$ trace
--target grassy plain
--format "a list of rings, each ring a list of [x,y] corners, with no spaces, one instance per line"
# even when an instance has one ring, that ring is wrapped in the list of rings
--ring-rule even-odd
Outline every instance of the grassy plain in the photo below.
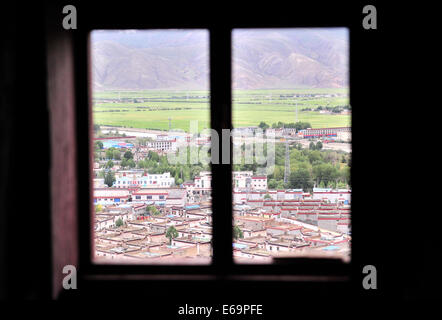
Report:
[[[210,127],[210,100],[208,91],[164,91],[146,90],[144,91],[108,91],[94,92],[93,116],[94,124],[136,128],[168,130],[170,117],[172,128],[179,128],[188,132],[191,120],[197,120],[199,130]],[[350,116],[338,114],[324,114],[314,111],[300,111],[307,108],[342,106],[349,104],[347,89],[321,89],[303,88],[287,90],[234,90],[233,95],[233,127],[256,126],[262,121],[270,125],[279,121],[287,123],[296,122],[296,104],[298,109],[297,116],[298,121],[309,122],[313,128],[323,127],[350,126]],[[293,97],[293,94],[302,96]]]

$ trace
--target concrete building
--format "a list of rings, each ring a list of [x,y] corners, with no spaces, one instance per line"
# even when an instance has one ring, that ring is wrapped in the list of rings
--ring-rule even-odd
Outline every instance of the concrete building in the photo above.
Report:
[[[94,189],[94,193],[93,197],[94,201],[94,204],[103,204],[107,205],[117,203],[123,203],[128,201],[130,197],[130,193],[128,189],[122,189],[124,188],[119,189],[111,188],[96,188],[98,189]]]
[[[133,174],[123,174],[122,176],[116,177],[116,182],[115,180],[114,186],[118,188],[137,187],[150,187],[159,188],[170,187],[175,186],[175,178],[171,176],[169,172],[166,172],[162,174],[146,174],[148,173],[143,174],[139,173]]]
[[[313,191],[313,199],[318,200],[326,200],[332,203],[336,203],[349,204],[351,203],[351,190],[349,189],[336,189],[336,190],[329,188],[314,188]]]

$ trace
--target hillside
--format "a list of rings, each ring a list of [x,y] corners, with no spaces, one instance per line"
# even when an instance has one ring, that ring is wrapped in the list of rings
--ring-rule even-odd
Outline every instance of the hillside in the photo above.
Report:
[[[347,34],[344,29],[306,29],[294,30],[282,29],[280,30],[262,30],[258,32],[247,30],[235,31],[233,35],[233,88],[246,89],[307,87],[324,87],[335,88],[348,86],[348,51]],[[195,90],[208,88],[208,34],[200,31],[166,31],[134,32],[103,31],[94,33],[92,38],[93,60],[92,70],[95,89],[178,89]]]

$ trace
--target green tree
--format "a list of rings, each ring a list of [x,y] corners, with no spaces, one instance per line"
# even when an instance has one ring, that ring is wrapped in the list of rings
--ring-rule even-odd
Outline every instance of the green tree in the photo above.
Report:
[[[114,166],[114,164],[112,160],[108,160],[108,161],[105,166],[105,168],[110,169]]]
[[[114,160],[120,160],[121,158],[121,154],[119,150],[115,150],[113,151],[113,155],[112,155]]]
[[[103,149],[103,142],[99,141],[95,141],[94,146],[95,144],[95,149]]]
[[[110,171],[108,171],[105,175],[104,182],[109,186],[107,187],[112,187],[113,183],[116,181],[114,173]]]
[[[275,189],[277,187],[277,183],[276,179],[269,179],[268,184],[268,188],[271,189]]]
[[[263,130],[267,130],[265,129],[269,128],[269,125],[264,122],[260,122],[258,126],[260,128]]]
[[[266,199],[271,199],[271,197],[267,192],[266,195],[265,194],[264,199],[265,199],[268,200]]]
[[[125,158],[123,158],[120,163],[120,165],[123,169],[127,167],[128,167],[128,160]]]
[[[117,227],[119,227],[123,226],[123,220],[120,218],[118,218],[115,223],[116,228]]]
[[[153,205],[149,206],[147,206],[146,209],[146,214],[151,215],[159,215],[160,213],[160,211]]]
[[[321,150],[323,146],[322,142],[320,141],[319,140],[316,144],[316,150]]]
[[[126,151],[124,154],[124,158],[128,160],[131,159],[133,159],[133,155],[131,151]]]
[[[339,177],[339,172],[337,168],[330,163],[323,163],[313,167],[313,175],[317,183],[319,183],[322,181],[327,185],[333,184]]]
[[[148,158],[153,161],[155,162],[159,162],[160,159],[158,153],[155,152],[150,150],[148,153]]]
[[[133,159],[129,159],[127,162],[127,165],[131,168],[135,168],[136,166],[136,164],[134,160]]]
[[[244,237],[243,232],[239,227],[240,226],[234,226],[233,231],[233,235],[234,239],[242,238]]]
[[[113,159],[113,153],[115,149],[113,148],[108,148],[106,151],[106,159]]]
[[[291,173],[289,186],[292,188],[301,188],[305,191],[311,191],[314,185],[310,173],[307,169],[300,168],[300,169],[295,171]]]
[[[178,232],[174,226],[170,226],[167,230],[166,232],[166,236],[169,240],[170,242],[170,246],[172,243],[172,239],[176,238],[177,236],[178,238]]]

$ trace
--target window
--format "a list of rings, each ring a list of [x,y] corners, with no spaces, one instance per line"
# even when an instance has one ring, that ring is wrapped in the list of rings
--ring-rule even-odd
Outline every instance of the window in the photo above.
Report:
[[[272,263],[275,259],[311,255],[340,258],[346,261],[350,259],[350,222],[348,214],[341,213],[350,209],[350,196],[343,203],[342,194],[343,189],[350,195],[350,170],[351,140],[340,141],[337,137],[340,132],[350,131],[349,72],[349,37],[347,28],[321,28],[299,29],[234,29],[232,33],[232,104],[234,172],[249,178],[253,183],[242,185],[236,180],[233,192],[234,260],[238,263],[250,263],[250,255],[262,254],[262,263]],[[279,252],[272,253],[273,247],[269,245],[269,252],[259,248],[258,244],[278,241],[284,249]],[[244,239],[244,229],[262,230],[262,234]],[[270,193],[276,194],[276,198],[271,198]],[[296,200],[292,194],[299,194]],[[281,250],[278,244],[275,251]]]
[[[95,30],[91,32],[92,111],[93,115],[94,140],[103,142],[94,146],[95,172],[109,180],[129,179],[128,189],[119,190],[109,186],[106,191],[117,196],[134,196],[135,202],[104,204],[100,209],[100,216],[113,215],[116,211],[125,213],[128,217],[124,224],[116,225],[110,234],[97,221],[94,227],[95,233],[93,245],[111,253],[124,244],[130,245],[133,250],[115,253],[115,262],[151,264],[210,264],[212,258],[211,237],[203,238],[197,236],[202,230],[211,235],[212,226],[210,219],[211,197],[210,186],[198,191],[198,199],[187,199],[187,187],[183,183],[193,181],[203,175],[211,176],[210,157],[210,132],[209,50],[208,31],[200,29],[170,29],[166,30]],[[167,209],[175,207],[194,213],[199,219],[193,219],[191,228],[188,217],[177,221],[177,216]],[[99,264],[107,261],[94,254],[94,262]],[[134,240],[127,240],[120,236],[120,231],[130,235]],[[190,234],[184,240],[178,230]],[[161,239],[152,240],[151,236],[161,234]],[[142,214],[138,214],[139,206],[143,204]],[[149,244],[155,244],[154,249],[149,248]],[[113,162],[104,157],[113,157]],[[145,201],[141,195],[146,195]]]
[[[217,266],[227,267],[228,272],[240,271],[244,273],[259,269],[261,273],[271,273],[278,269],[288,273],[298,272],[302,269],[281,269],[276,266],[254,269],[249,266],[232,264],[233,255],[237,249],[232,247],[232,224],[231,216],[235,213],[233,188],[231,176],[235,165],[227,163],[226,165],[209,167],[209,178],[213,178],[215,182],[212,186],[214,191],[199,189],[201,185],[201,176],[195,176],[193,188],[198,190],[189,190],[196,194],[194,199],[188,199],[194,201],[200,201],[203,196],[207,196],[213,206],[209,211],[214,213],[208,217],[214,234],[210,255],[212,263],[208,268],[194,268],[190,269],[183,266],[179,268],[168,268],[161,266],[162,270],[179,273],[196,272],[192,270],[204,270],[208,272],[215,272]],[[231,62],[231,53],[230,49],[231,39],[227,32],[214,28],[215,32],[211,32],[210,38],[215,40],[211,46],[211,70],[210,74],[211,90],[206,96],[208,104],[210,101],[210,121],[212,128],[221,134],[222,129],[232,129],[232,119],[235,124],[235,120],[230,112],[235,111],[235,100],[231,99],[231,83],[230,71],[227,67]],[[239,182],[240,186],[244,185],[250,188],[252,179],[249,177]],[[112,270],[144,270],[155,270],[150,268],[144,269],[132,269],[121,267]],[[263,263],[262,256],[250,255],[259,263]],[[127,92],[120,92],[119,96],[125,101],[130,98],[126,96]],[[135,168],[125,168],[125,171],[141,169],[136,164]],[[93,264],[90,266],[96,270],[105,270],[100,268]],[[148,206],[157,205],[154,201],[149,201]],[[277,193],[271,195],[272,199],[277,200]],[[113,107],[118,110],[119,106],[117,101]],[[130,205],[132,198],[129,194],[127,198]],[[156,150],[157,155],[164,155],[161,151]],[[152,200],[152,196],[146,196],[146,200]],[[153,99],[147,99],[148,102],[159,101]],[[108,115],[100,115],[101,117],[113,116],[109,113]],[[258,245],[265,250],[266,245]],[[129,103],[137,104],[136,99]],[[121,127],[117,134],[122,134]],[[166,128],[170,122],[167,118]],[[133,193],[132,187],[127,190]],[[94,106],[98,103],[94,98]],[[79,228],[86,228],[82,224]],[[127,111],[119,111],[123,114]],[[222,161],[222,153],[219,160]],[[166,215],[169,210],[165,210]]]

